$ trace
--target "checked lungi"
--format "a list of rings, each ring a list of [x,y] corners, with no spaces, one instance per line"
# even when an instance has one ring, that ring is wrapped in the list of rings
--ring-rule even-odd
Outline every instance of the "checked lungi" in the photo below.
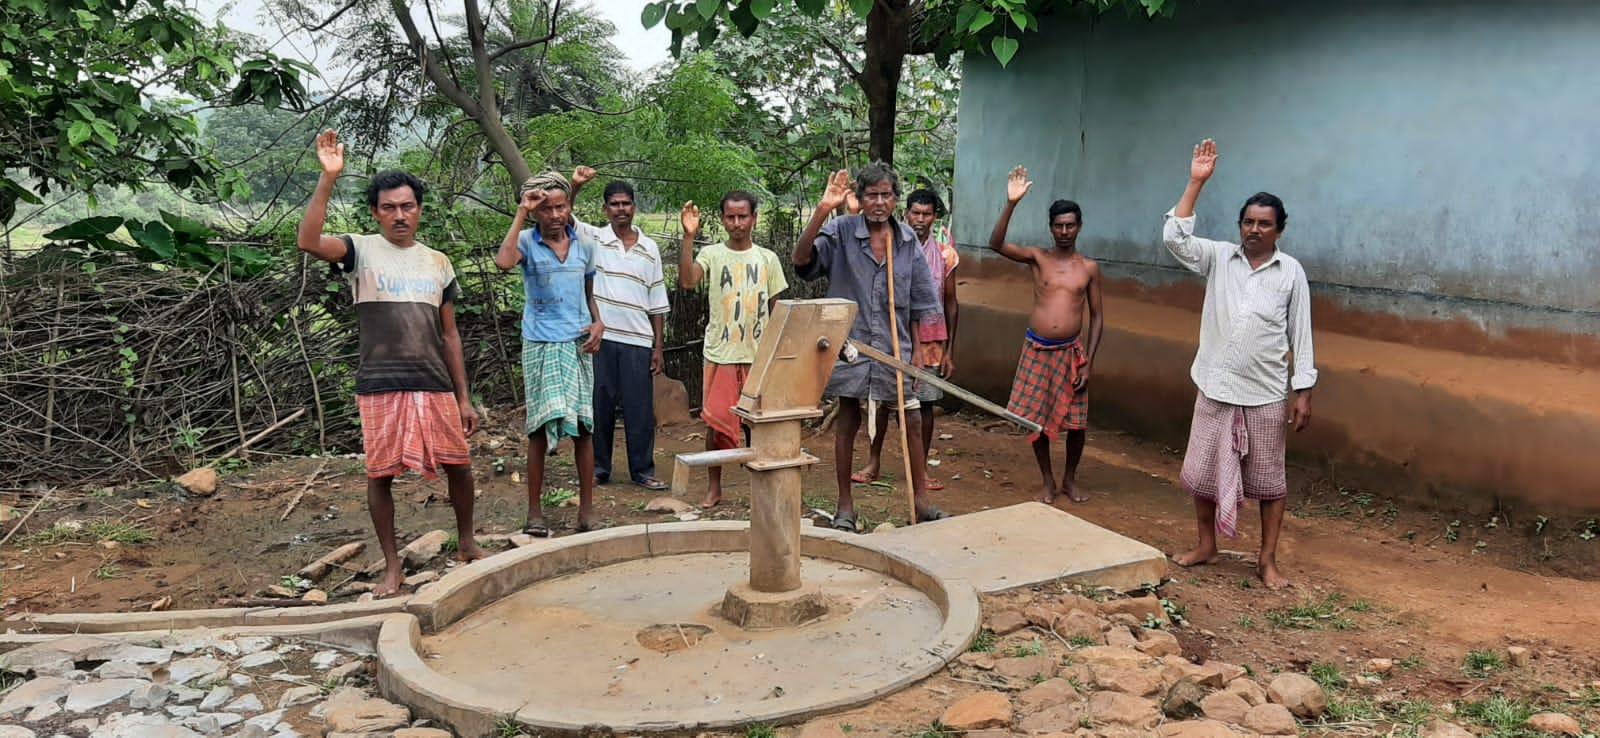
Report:
[[[575,438],[581,433],[591,433],[594,427],[593,406],[594,373],[592,355],[582,352],[578,342],[542,342],[524,340],[522,353],[526,410],[526,431],[530,437],[537,432],[543,431],[552,448],[563,438]]]
[[[1041,425],[1041,431],[1030,436],[1030,441],[1036,441],[1041,435],[1056,440],[1062,431],[1087,429],[1087,389],[1074,392],[1074,383],[1088,359],[1077,337],[1063,341],[1054,341],[1039,337],[1030,329],[1025,340],[1006,410]]]
[[[454,394],[443,392],[402,391],[384,393],[356,395],[361,421],[368,478],[398,477],[407,468],[418,470],[426,479],[438,479],[438,466],[470,464],[470,456],[457,400]]]
[[[1254,408],[1217,402],[1197,393],[1190,435],[1180,478],[1183,485],[1194,497],[1217,502],[1216,531],[1230,538],[1236,537],[1239,509],[1243,499],[1270,501],[1284,498],[1287,493],[1285,461],[1288,399]]]

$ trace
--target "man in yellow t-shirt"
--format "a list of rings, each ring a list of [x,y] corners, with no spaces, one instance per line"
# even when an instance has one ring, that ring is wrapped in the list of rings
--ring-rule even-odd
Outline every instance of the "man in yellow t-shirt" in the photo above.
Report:
[[[692,201],[685,204],[681,214],[683,233],[679,263],[679,287],[688,290],[696,289],[702,282],[706,282],[710,308],[703,348],[704,364],[702,418],[707,422],[706,445],[707,450],[738,448],[742,434],[738,417],[732,414],[776,297],[789,286],[775,251],[753,244],[751,237],[757,218],[757,198],[749,192],[735,190],[726,194],[720,203],[721,219],[728,241],[708,246],[695,255],[693,246],[701,225],[700,212]],[[721,502],[721,476],[719,467],[710,467],[708,494],[701,507],[712,508]]]

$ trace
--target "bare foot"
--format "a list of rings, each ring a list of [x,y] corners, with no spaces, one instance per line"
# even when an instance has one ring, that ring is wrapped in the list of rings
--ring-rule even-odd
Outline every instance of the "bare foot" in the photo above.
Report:
[[[1086,495],[1078,491],[1074,483],[1066,482],[1058,493],[1058,494],[1066,497],[1074,503],[1082,504],[1088,502],[1090,498]]]
[[[459,548],[456,554],[456,559],[461,562],[468,562],[485,559],[492,555],[479,547],[473,542],[469,542]]]
[[[592,507],[587,507],[580,505],[576,530],[581,533],[598,529],[600,527],[595,517]]]
[[[1040,494],[1035,500],[1047,505],[1054,505],[1055,499],[1057,495],[1057,490],[1053,484],[1044,485]]]
[[[1218,554],[1214,547],[1207,549],[1199,548],[1180,554],[1171,557],[1173,563],[1183,567],[1187,567],[1214,563],[1218,558]]]
[[[708,494],[707,498],[701,503],[700,508],[703,509],[711,509],[717,507],[722,502],[722,497],[720,492]]]
[[[1292,586],[1291,582],[1279,571],[1275,563],[1263,562],[1257,566],[1257,575],[1269,589],[1284,589]]]
[[[383,578],[371,592],[376,600],[396,595],[399,591],[404,579],[403,569],[398,566],[387,568]]]

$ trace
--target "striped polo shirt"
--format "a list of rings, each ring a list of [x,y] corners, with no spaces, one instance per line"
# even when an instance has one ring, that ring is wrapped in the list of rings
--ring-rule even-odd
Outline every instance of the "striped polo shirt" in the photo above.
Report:
[[[654,347],[654,334],[649,317],[670,312],[658,244],[634,225],[637,241],[632,248],[625,247],[610,225],[599,227],[579,222],[575,228],[588,239],[599,244],[596,254],[597,273],[593,290],[601,321],[605,326],[604,340],[649,348]]]

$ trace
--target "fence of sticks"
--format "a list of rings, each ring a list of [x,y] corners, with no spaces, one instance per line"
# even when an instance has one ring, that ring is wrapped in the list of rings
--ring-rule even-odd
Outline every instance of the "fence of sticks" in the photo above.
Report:
[[[142,263],[124,255],[96,254],[91,262],[79,252],[52,248],[5,264],[0,296],[0,490],[25,491],[48,487],[81,488],[165,477],[197,464],[215,462],[245,447],[251,459],[361,450],[353,387],[358,345],[349,291],[323,265],[285,254],[277,267],[248,279],[236,279],[223,268],[203,275]],[[483,404],[503,409],[521,404],[520,301],[505,298],[506,291],[487,288],[493,281],[518,278],[496,274],[486,255],[457,264],[465,290],[457,310],[472,390]],[[684,382],[692,407],[699,404],[702,367],[700,345],[708,310],[704,295],[669,289],[673,311],[667,322],[667,375]],[[757,242],[792,245],[795,220],[772,217]],[[790,297],[821,295],[824,284],[798,282],[790,272]],[[678,235],[656,234],[666,264],[676,264]]]

